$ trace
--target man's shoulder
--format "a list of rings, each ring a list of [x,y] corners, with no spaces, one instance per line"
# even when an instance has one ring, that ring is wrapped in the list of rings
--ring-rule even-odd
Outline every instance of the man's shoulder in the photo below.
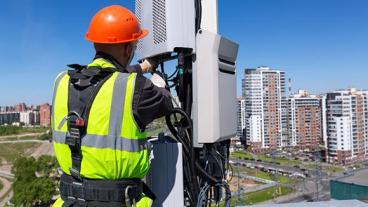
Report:
[[[63,70],[65,71],[62,71],[56,76],[55,81],[57,81],[64,77],[66,74],[67,76],[68,71],[67,70]]]

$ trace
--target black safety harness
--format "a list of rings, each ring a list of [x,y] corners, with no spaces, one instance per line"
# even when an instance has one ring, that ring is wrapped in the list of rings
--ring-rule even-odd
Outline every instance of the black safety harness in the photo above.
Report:
[[[82,158],[81,146],[83,138],[86,134],[89,113],[93,102],[98,92],[104,83],[112,76],[115,69],[113,68],[87,67],[76,64],[68,65],[72,70],[67,71],[70,77],[68,99],[68,114],[63,122],[67,122],[68,130],[66,137],[66,144],[70,147],[72,162],[72,166],[70,169],[70,176],[64,173],[61,177],[60,186],[60,193],[64,203],[63,207],[78,206],[122,206],[123,203],[127,206],[133,206],[141,197],[143,192],[148,197],[154,200],[155,196],[152,192],[141,179],[100,180],[83,178],[80,174]]]

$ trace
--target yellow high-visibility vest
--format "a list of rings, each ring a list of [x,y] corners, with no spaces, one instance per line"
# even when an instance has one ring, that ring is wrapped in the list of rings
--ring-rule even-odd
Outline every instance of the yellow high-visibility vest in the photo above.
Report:
[[[128,178],[143,178],[146,174],[149,168],[149,157],[146,142],[146,133],[140,131],[134,119],[132,105],[136,77],[137,73],[128,73],[114,72],[111,77],[106,80],[97,94],[92,104],[88,118],[86,135],[82,139],[81,150],[83,158],[81,164],[80,175],[85,178],[96,179],[108,179],[110,180]],[[72,167],[71,152],[68,145],[65,143],[67,132],[67,123],[62,124],[63,120],[68,115],[68,100],[69,76],[66,72],[62,72],[56,79],[54,85],[54,91],[52,115],[53,144],[56,157],[63,172],[70,175],[69,169]],[[102,58],[97,58],[87,67],[115,68],[115,66]]]

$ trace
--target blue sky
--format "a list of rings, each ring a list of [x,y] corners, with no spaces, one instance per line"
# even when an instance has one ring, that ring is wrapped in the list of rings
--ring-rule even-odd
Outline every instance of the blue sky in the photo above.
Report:
[[[219,0],[219,25],[221,34],[240,43],[240,50],[238,58],[238,87],[243,76],[243,69],[266,65],[272,68],[285,70],[287,78],[292,78],[294,91],[301,88],[317,93],[347,87],[368,88],[368,11],[368,1],[364,0]],[[8,105],[23,101],[30,104],[37,104],[51,101],[53,78],[70,63],[88,64],[94,54],[92,45],[83,39],[90,19],[96,11],[105,6],[113,4],[120,4],[133,10],[134,0],[122,0],[118,1],[108,0],[65,0],[61,1],[39,0],[1,0],[3,10],[0,14],[0,56],[1,60],[0,91],[0,105]],[[240,94],[240,86],[237,93]]]

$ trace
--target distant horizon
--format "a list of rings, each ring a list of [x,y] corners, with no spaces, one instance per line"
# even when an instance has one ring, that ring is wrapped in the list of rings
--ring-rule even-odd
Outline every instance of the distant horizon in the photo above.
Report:
[[[52,104],[51,102],[44,102],[36,104],[30,104],[26,102],[22,101],[14,104],[6,105],[0,105],[0,107],[14,107],[18,104],[22,104],[22,103],[26,104],[27,107],[32,106],[39,106],[45,104],[53,105]]]
[[[368,91],[368,89],[366,88],[347,87],[345,88],[337,88],[329,91],[316,93],[312,93],[310,90],[302,88],[300,89],[292,89],[292,93],[288,93],[288,89],[288,88],[287,83],[285,88],[287,92],[287,93],[284,93],[288,96],[285,97],[289,97],[288,95],[295,94],[297,94],[299,90],[303,90],[307,92],[308,92],[309,95],[315,95],[317,96],[336,91],[341,90],[351,89],[355,89],[359,91]],[[4,105],[0,103],[0,107],[12,107],[18,104],[25,103],[27,107],[30,106],[38,106],[43,104],[47,104],[52,105],[52,102],[44,102],[36,104],[30,104],[24,101],[19,101],[21,102],[10,104],[8,104]],[[240,96],[238,93],[237,98],[244,98],[241,94],[241,87],[240,89]],[[286,84],[288,79],[289,78],[286,78]],[[248,69],[253,69],[251,68],[245,68]],[[172,96],[175,97],[177,96]]]

